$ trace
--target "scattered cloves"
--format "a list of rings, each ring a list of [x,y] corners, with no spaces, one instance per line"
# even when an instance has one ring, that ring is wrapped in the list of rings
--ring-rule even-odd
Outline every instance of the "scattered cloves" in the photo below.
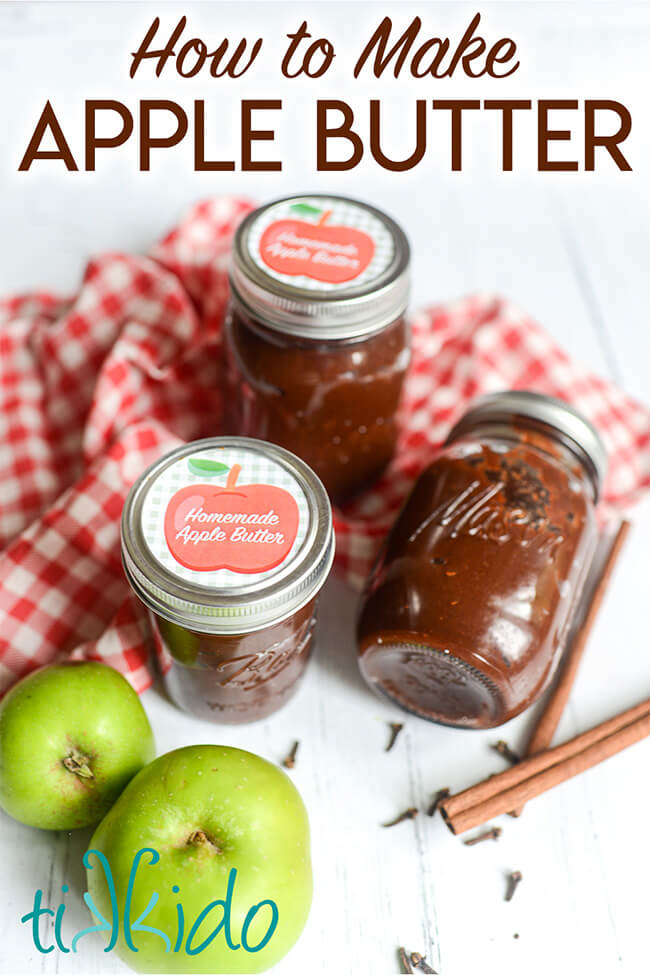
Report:
[[[410,807],[399,815],[392,821],[382,824],[384,828],[392,827],[406,820],[414,819],[418,813],[417,807]]]
[[[513,765],[518,764],[521,760],[521,756],[510,747],[507,742],[503,740],[499,740],[491,747],[499,754]]]
[[[411,952],[410,959],[412,964],[420,971],[428,975],[437,975],[436,970],[431,967],[420,953],[416,952]]]
[[[387,745],[385,751],[388,752],[392,749],[399,735],[403,728],[403,723],[390,723],[391,734]]]
[[[402,969],[403,975],[413,975],[413,970],[409,961],[405,948],[400,946],[398,950],[398,954]]]
[[[297,754],[299,748],[300,742],[296,740],[293,745],[289,753],[282,762],[283,766],[288,769],[292,769],[295,767]]]
[[[449,788],[443,788],[436,792],[430,805],[427,811],[427,815],[431,817],[435,815],[439,804],[442,800],[449,797],[451,793]]]
[[[505,901],[510,901],[514,895],[517,888],[522,879],[522,873],[518,870],[510,873],[508,877],[508,885],[505,897]]]
[[[502,828],[498,827],[492,827],[484,832],[463,841],[464,845],[471,846],[475,845],[487,840],[496,840],[502,835]]]

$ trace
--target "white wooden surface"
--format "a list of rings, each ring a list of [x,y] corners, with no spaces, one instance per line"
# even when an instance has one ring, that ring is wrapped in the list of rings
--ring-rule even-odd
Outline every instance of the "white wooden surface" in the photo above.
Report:
[[[415,302],[442,301],[474,290],[504,293],[538,318],[582,364],[620,382],[627,391],[649,402],[650,333],[647,322],[647,271],[650,254],[649,143],[647,46],[650,42],[650,7],[624,4],[486,3],[480,7],[490,32],[511,33],[519,41],[523,65],[516,77],[497,88],[504,97],[613,97],[625,102],[635,117],[629,144],[634,173],[620,174],[607,166],[595,174],[541,176],[532,171],[532,125],[517,144],[522,169],[508,176],[497,172],[498,136],[468,137],[465,172],[451,175],[440,146],[410,175],[384,174],[368,162],[353,173],[329,177],[313,172],[311,110],[315,97],[383,98],[396,153],[408,144],[404,106],[410,97],[494,97],[494,82],[350,83],[345,68],[357,40],[392,7],[359,4],[115,5],[21,3],[0,6],[0,293],[43,286],[72,290],[88,256],[104,247],[143,250],[194,200],[210,193],[238,192],[260,199],[303,187],[342,190],[382,204],[405,224],[414,246]],[[178,712],[157,689],[143,696],[161,752],[191,742],[233,743],[279,761],[296,737],[302,741],[294,776],[311,814],[315,876],[314,905],[305,935],[277,971],[285,975],[359,972],[396,973],[398,944],[422,951],[442,975],[514,975],[518,973],[646,973],[650,967],[650,927],[647,922],[648,826],[650,740],[530,804],[521,820],[505,819],[500,842],[467,849],[437,820],[423,816],[387,831],[378,825],[412,804],[422,808],[441,785],[457,790],[503,766],[488,745],[502,735],[515,747],[523,742],[533,714],[525,714],[496,733],[472,733],[437,727],[400,714],[368,693],[357,673],[352,635],[356,596],[332,578],[323,601],[318,648],[303,689],[287,709],[264,723],[234,730],[198,722]],[[120,97],[129,104],[153,95],[185,102],[202,96],[219,111],[219,136],[236,144],[232,107],[241,97],[283,97],[289,112],[277,142],[288,163],[281,174],[193,174],[187,152],[160,154],[150,174],[136,174],[134,148],[106,156],[94,174],[66,174],[48,164],[22,176],[15,171],[44,99],[51,98],[78,142],[83,97]],[[312,28],[337,40],[337,69],[326,83],[281,83],[270,57],[253,78],[230,84],[173,78],[128,82],[128,54],[157,12],[172,26],[183,12],[208,40],[245,33],[281,37],[306,15]],[[127,970],[88,939],[77,955],[37,955],[20,920],[39,885],[56,904],[62,882],[69,883],[67,933],[86,925],[81,858],[89,834],[55,835],[30,830],[0,816],[0,972],[112,974]],[[597,625],[557,740],[568,737],[648,694],[650,683],[647,624],[650,535],[650,505],[636,511],[633,532]],[[400,19],[422,13],[431,33],[462,29],[476,9],[463,4],[399,5]],[[521,869],[525,878],[512,903],[504,903],[505,874]],[[405,729],[393,752],[386,756],[387,721],[405,719]]]

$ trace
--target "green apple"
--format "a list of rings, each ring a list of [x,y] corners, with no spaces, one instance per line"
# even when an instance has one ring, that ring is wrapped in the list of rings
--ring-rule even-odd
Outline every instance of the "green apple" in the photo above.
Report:
[[[10,689],[0,704],[0,806],[14,818],[26,824],[45,829],[72,829],[97,823],[105,814],[130,780],[154,755],[153,737],[150,725],[139,698],[126,679],[113,668],[98,662],[80,662],[45,666],[25,677]]]
[[[257,973],[265,970],[287,954],[303,930],[311,906],[312,880],[307,812],[297,790],[282,769],[247,751],[225,746],[200,745],[181,748],[160,757],[138,773],[97,828],[86,854],[88,901],[111,928],[110,939],[122,959],[136,971],[163,973]]]

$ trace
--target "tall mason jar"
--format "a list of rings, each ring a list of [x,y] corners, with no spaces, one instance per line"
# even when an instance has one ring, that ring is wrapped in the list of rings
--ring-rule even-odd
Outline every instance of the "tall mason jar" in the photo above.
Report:
[[[606,452],[598,432],[582,415],[560,400],[528,392],[509,391],[480,398],[453,428],[446,442],[420,476],[393,527],[368,579],[358,621],[359,667],[370,686],[414,714],[433,721],[462,727],[485,728],[502,724],[533,703],[547,685],[558,663],[597,542],[596,506],[606,469]]]
[[[249,213],[236,232],[231,269],[231,299],[224,332],[226,432],[276,442],[305,460],[323,482],[332,500],[340,503],[369,485],[381,474],[394,453],[397,434],[396,416],[410,353],[409,330],[404,317],[409,291],[409,244],[401,228],[383,212],[358,201],[340,197],[313,195],[284,198]]]

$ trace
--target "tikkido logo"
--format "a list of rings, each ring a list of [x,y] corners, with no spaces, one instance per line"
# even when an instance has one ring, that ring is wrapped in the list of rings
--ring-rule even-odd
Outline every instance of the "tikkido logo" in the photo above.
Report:
[[[42,917],[54,917],[54,939],[59,950],[65,953],[76,952],[80,938],[96,932],[107,932],[111,937],[103,951],[109,952],[116,946],[121,927],[126,946],[135,953],[139,950],[133,940],[133,933],[144,932],[160,937],[165,945],[165,952],[179,953],[183,950],[189,955],[198,955],[207,948],[222,931],[229,949],[234,951],[242,947],[249,953],[260,951],[268,944],[278,925],[279,910],[274,900],[266,899],[250,907],[243,922],[239,943],[233,943],[231,928],[231,910],[237,875],[237,868],[230,868],[226,896],[208,903],[200,912],[192,924],[185,939],[185,915],[181,901],[176,904],[177,922],[173,949],[169,935],[160,929],[143,923],[159,900],[159,892],[153,891],[146,907],[135,920],[131,920],[131,908],[136,877],[142,856],[150,854],[149,866],[155,865],[160,859],[159,853],[151,848],[143,848],[136,853],[131,867],[124,905],[124,914],[120,917],[115,884],[108,860],[102,852],[90,848],[84,855],[83,864],[88,869],[95,869],[90,860],[93,855],[103,870],[111,905],[111,918],[110,922],[101,914],[88,891],[83,894],[83,899],[91,913],[99,922],[80,931],[75,935],[69,948],[64,945],[61,931],[65,905],[61,902],[56,911],[42,906],[43,890],[36,890],[32,910],[21,917],[21,923],[31,922],[33,942],[38,952],[46,954],[54,950],[55,945],[43,946],[38,925]],[[265,934],[257,944],[252,945],[247,941],[250,926],[259,911],[265,907],[270,908],[271,918]],[[213,910],[219,907],[223,910],[218,924],[202,942],[195,946],[194,941],[202,924]],[[179,887],[175,884],[171,889],[174,894],[180,893]],[[68,885],[64,884],[60,890],[67,894]]]

